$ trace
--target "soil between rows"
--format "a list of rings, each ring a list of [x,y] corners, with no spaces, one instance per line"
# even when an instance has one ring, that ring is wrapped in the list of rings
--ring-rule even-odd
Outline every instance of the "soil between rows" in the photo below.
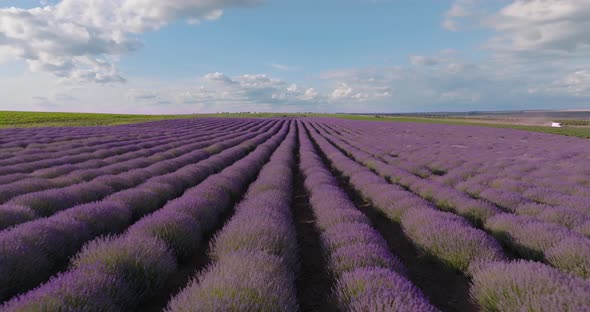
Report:
[[[296,153],[296,165],[294,173],[294,187],[292,205],[292,212],[296,228],[299,252],[300,270],[296,279],[297,296],[301,311],[337,311],[332,298],[332,289],[334,282],[333,278],[328,270],[327,263],[323,253],[320,241],[320,233],[315,224],[315,217],[309,202],[309,196],[303,184],[304,178],[299,168],[299,140],[297,140]]]
[[[218,233],[235,212],[235,206],[242,201],[247,192],[244,192],[241,196],[233,200],[229,209],[223,212],[214,228],[205,234],[201,243],[200,247],[196,249],[189,259],[180,263],[178,269],[167,281],[165,286],[154,294],[147,300],[142,303],[134,310],[140,312],[159,312],[164,310],[170,300],[188,286],[189,282],[212,263],[209,253],[209,246],[216,233]],[[249,182],[249,185],[255,181],[257,177]]]
[[[492,237],[498,240],[505,256],[510,260],[517,260],[523,258],[518,253],[514,246],[510,244],[510,242],[506,240],[500,239],[480,223],[470,222],[474,227],[487,233]],[[394,182],[388,178],[383,178],[389,183],[398,186],[415,195],[422,198],[432,204],[433,206],[442,211],[448,211],[440,206],[433,200],[425,198],[408,187],[404,185]],[[482,200],[505,212],[509,212],[509,209],[505,208],[485,199],[476,197],[466,192],[461,192],[470,198],[478,200]],[[334,142],[324,135],[321,135],[327,140],[336,148],[344,154],[347,155],[343,149],[333,143]],[[393,165],[376,155],[371,153],[375,158],[388,164]],[[369,168],[370,171],[379,176],[381,175],[376,170]],[[428,180],[429,178],[420,177],[419,175],[413,174],[417,177],[423,179]],[[366,167],[364,164],[360,163],[351,157],[349,158]],[[532,259],[538,261],[543,261],[543,259]]]
[[[315,147],[325,164],[337,179],[340,187],[344,190],[355,205],[361,211],[369,218],[373,226],[386,240],[391,251],[400,258],[408,270],[410,280],[424,293],[431,303],[442,311],[465,312],[478,311],[477,306],[470,300],[469,289],[469,280],[463,275],[450,269],[443,264],[418,250],[404,233],[400,225],[390,220],[369,202],[365,201],[362,197],[350,184],[347,178],[335,169],[310,135]]]
[[[222,213],[220,220],[213,230],[206,233],[200,247],[196,249],[189,259],[180,264],[179,268],[168,280],[166,286],[151,296],[150,299],[141,304],[136,310],[139,312],[159,312],[164,310],[170,300],[186,287],[192,279],[211,264],[211,259],[209,256],[209,245],[215,234],[219,232],[234,213],[235,204],[241,202],[241,198],[234,202],[228,210]]]

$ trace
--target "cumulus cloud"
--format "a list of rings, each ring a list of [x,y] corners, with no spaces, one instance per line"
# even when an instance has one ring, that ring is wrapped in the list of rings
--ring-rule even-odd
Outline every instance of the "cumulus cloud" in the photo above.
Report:
[[[488,25],[498,31],[499,35],[493,38],[492,46],[497,49],[517,51],[555,52],[576,53],[582,53],[590,56],[590,37],[587,32],[590,27],[590,0],[518,0],[503,8],[489,20]]]
[[[452,31],[459,31],[459,24],[458,20],[476,15],[475,7],[478,0],[456,0],[451,6],[444,14],[444,18],[442,24],[445,29]]]
[[[146,101],[157,100],[159,97],[159,93],[153,90],[143,89],[129,89],[127,92],[127,97],[135,101]]]
[[[537,103],[542,106],[551,103],[556,106],[587,104],[590,100],[589,84],[590,52],[590,38],[588,31],[590,27],[590,0],[524,0],[504,1],[456,0],[444,14],[444,22],[447,29],[458,30],[460,25],[475,28],[484,28],[492,31],[491,35],[482,45],[491,55],[489,59],[470,65],[458,60],[448,59],[440,69],[445,69],[445,74],[456,78],[469,77],[464,83],[472,89],[474,82],[488,80],[490,90],[496,89],[499,97],[504,98],[510,97],[523,103]],[[479,92],[478,102],[485,102],[489,101],[502,102],[503,99],[487,99],[488,92]],[[450,95],[454,95],[456,91],[448,91]]]
[[[116,66],[119,56],[140,49],[142,45],[136,35],[149,31],[156,30],[176,20],[185,20],[191,23],[217,19],[222,15],[224,8],[234,6],[249,6],[257,4],[258,0],[91,0],[84,1],[73,0],[63,0],[55,4],[27,9],[13,7],[0,9],[0,57],[5,58],[9,57],[25,60],[32,71],[48,72],[59,77],[77,81],[88,81],[101,83],[120,82],[125,81]]]
[[[324,74],[323,78],[334,86],[329,91],[329,103],[346,111],[367,112],[397,112],[459,110],[529,109],[566,107],[573,108],[587,107],[590,100],[590,71],[587,67],[573,70],[561,64],[547,64],[540,66],[535,62],[524,63],[513,59],[492,58],[474,63],[466,61],[447,51],[442,51],[437,54],[424,57],[437,59],[437,66],[402,66],[358,68]]]
[[[438,59],[431,57],[424,56],[418,55],[411,55],[410,58],[411,63],[415,65],[430,66],[436,65],[439,63]]]
[[[291,111],[300,108],[302,109],[317,105],[323,96],[313,88],[305,87],[263,74],[248,74],[231,76],[218,72],[214,72],[205,75],[183,86],[146,89],[132,89],[127,92],[128,96],[134,100],[153,102],[157,100],[161,102],[165,101],[177,105],[193,105],[203,111],[226,111],[234,109],[236,111],[248,111],[272,110]]]
[[[563,95],[565,94],[583,98],[590,98],[590,69],[579,69],[565,75],[544,88],[533,89],[533,92],[539,93],[539,92],[552,94]]]
[[[467,24],[473,27],[484,27],[496,32],[488,42],[486,46],[497,53],[509,53],[523,57],[586,57],[590,55],[590,37],[587,32],[590,27],[590,0],[515,0],[508,3],[476,0],[456,0],[444,14],[442,24],[444,28],[455,31],[460,29],[459,24]]]
[[[270,66],[275,69],[281,71],[293,71],[298,69],[297,67],[283,64],[275,63],[271,63]]]

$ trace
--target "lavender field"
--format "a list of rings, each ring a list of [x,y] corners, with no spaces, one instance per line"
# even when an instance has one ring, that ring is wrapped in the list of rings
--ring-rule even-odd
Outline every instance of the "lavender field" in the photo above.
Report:
[[[515,130],[468,126],[345,120],[332,118],[204,118],[158,121],[121,126],[18,129],[0,129],[0,311],[474,311],[590,311],[590,143],[586,139]]]

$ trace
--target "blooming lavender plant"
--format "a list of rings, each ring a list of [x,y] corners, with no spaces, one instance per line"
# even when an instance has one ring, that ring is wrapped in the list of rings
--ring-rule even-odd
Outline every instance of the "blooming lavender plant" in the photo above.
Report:
[[[8,204],[0,205],[0,230],[3,230],[11,226],[35,219],[37,215],[29,208],[24,206]]]
[[[452,268],[461,271],[465,271],[472,262],[482,260],[498,260],[504,258],[502,250],[498,243],[484,232],[473,228],[463,219],[453,214],[441,212],[430,209],[422,209],[421,208],[408,210],[402,217],[401,222],[404,231],[414,243],[428,253],[441,260]]]
[[[562,271],[569,272],[586,279],[590,278],[590,243],[587,239],[578,237],[569,237],[571,238],[564,239],[552,248],[546,251],[545,256],[549,263]]]
[[[172,312],[197,311],[287,311],[297,311],[298,307],[293,286],[294,277],[285,266],[284,262],[279,257],[258,251],[238,251],[225,256],[201,274],[185,289],[170,301],[166,311]]]
[[[133,298],[134,294],[127,284],[121,278],[104,272],[98,268],[88,268],[85,270],[73,271],[62,274],[52,278],[50,282],[39,287],[33,292],[21,296],[7,303],[0,307],[2,311],[12,312],[23,311],[78,311],[82,312],[101,311],[111,312],[127,310],[129,298]]]
[[[338,279],[338,283],[336,287],[339,308],[343,311],[352,311],[356,312],[367,311],[383,312],[390,311],[439,311],[430,305],[422,293],[409,281],[389,270],[381,268],[360,268],[353,271],[345,273]]]
[[[471,294],[474,299],[484,311],[584,311],[590,309],[590,284],[580,278],[568,275],[541,263],[526,261],[517,261],[515,262],[495,262],[474,264],[470,269],[472,279]]]

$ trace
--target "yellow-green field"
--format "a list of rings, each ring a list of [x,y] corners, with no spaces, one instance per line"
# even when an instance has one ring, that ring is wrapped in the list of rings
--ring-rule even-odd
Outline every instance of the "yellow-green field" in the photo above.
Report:
[[[214,117],[237,118],[286,117],[329,117],[358,120],[402,122],[433,123],[442,124],[479,126],[501,128],[509,128],[530,131],[556,134],[586,138],[590,138],[590,128],[573,127],[554,128],[550,127],[495,123],[481,123],[476,120],[462,119],[449,119],[418,117],[390,117],[366,115],[340,114],[262,113],[231,113],[209,114],[163,115],[104,114],[82,113],[65,113],[0,111],[0,128],[19,128],[65,126],[104,126],[126,124],[169,119]]]

